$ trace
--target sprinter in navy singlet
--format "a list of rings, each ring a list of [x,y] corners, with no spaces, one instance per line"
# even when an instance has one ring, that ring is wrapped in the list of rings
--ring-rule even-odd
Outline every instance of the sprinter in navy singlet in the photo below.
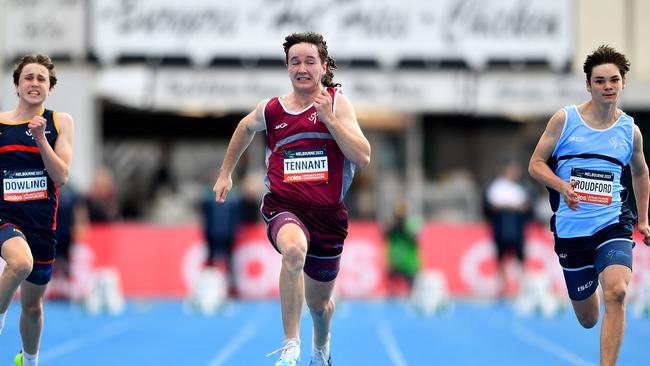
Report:
[[[19,103],[14,110],[0,112],[0,180],[2,184],[2,196],[0,200],[0,254],[7,264],[0,277],[0,333],[9,304],[20,285],[21,291],[21,308],[20,326],[23,344],[22,351],[14,358],[15,365],[26,366],[37,365],[43,318],[42,299],[51,276],[55,253],[56,214],[58,199],[58,188],[68,181],[73,137],[73,121],[69,114],[53,112],[43,106],[57,81],[53,63],[48,56],[41,55],[24,56],[12,74]]]
[[[314,333],[311,354],[312,365],[330,365],[330,324],[334,309],[332,294],[347,231],[347,212],[343,200],[350,185],[356,167],[365,167],[370,161],[370,146],[359,127],[351,102],[337,89],[340,85],[332,81],[335,62],[328,54],[326,42],[319,33],[295,33],[286,37],[284,47],[289,76],[294,90],[287,95],[264,100],[249,114],[241,120],[233,135],[214,187],[217,201],[223,202],[232,187],[231,175],[239,158],[251,141],[257,131],[266,131],[267,194],[263,198],[262,212],[268,227],[268,235],[271,242],[282,256],[282,267],[280,277],[280,295],[285,338],[283,347],[278,350],[281,354],[275,366],[295,366],[300,358],[300,320],[302,304],[305,297],[313,319]]]
[[[587,89],[592,98],[584,104],[566,106],[552,116],[530,160],[529,170],[531,175],[549,188],[552,209],[555,213],[551,221],[551,228],[554,234],[556,252],[563,270],[568,293],[578,320],[583,327],[590,328],[596,325],[599,319],[600,301],[597,289],[600,283],[604,295],[605,311],[602,322],[600,351],[601,365],[616,365],[624,333],[626,297],[632,270],[633,229],[636,223],[645,244],[650,244],[650,227],[648,223],[649,176],[643,150],[642,134],[633,119],[617,107],[617,100],[626,82],[625,76],[630,65],[625,56],[608,46],[601,46],[586,58],[584,65]],[[635,196],[636,212],[631,208],[632,188]]]

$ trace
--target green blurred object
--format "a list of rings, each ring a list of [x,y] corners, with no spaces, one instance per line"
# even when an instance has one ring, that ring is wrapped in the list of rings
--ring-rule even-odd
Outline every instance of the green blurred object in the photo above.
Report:
[[[410,279],[413,279],[419,270],[420,266],[417,244],[417,237],[422,225],[422,220],[418,218],[414,217],[403,221],[399,221],[387,232],[388,250],[388,256],[389,268],[391,273],[397,272],[406,276]]]

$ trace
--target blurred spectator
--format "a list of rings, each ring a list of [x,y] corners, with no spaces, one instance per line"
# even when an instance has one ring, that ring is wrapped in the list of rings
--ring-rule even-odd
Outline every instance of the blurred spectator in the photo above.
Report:
[[[528,190],[519,182],[522,176],[521,169],[516,161],[509,159],[503,162],[498,175],[486,188],[484,201],[485,214],[491,226],[493,239],[496,248],[499,286],[499,296],[504,296],[508,293],[505,268],[505,255],[513,251],[517,260],[519,273],[523,270],[525,261],[524,238],[525,226],[531,216],[531,200]]]
[[[200,209],[202,220],[203,233],[207,246],[208,252],[205,265],[211,267],[215,267],[227,274],[228,278],[229,287],[233,289],[232,268],[231,257],[235,236],[241,225],[242,213],[242,200],[238,191],[234,188],[229,195],[229,199],[222,203],[217,202],[211,185],[206,185],[205,192],[200,205]]]
[[[169,141],[163,141],[160,146],[160,158],[159,163],[154,172],[151,187],[149,191],[151,201],[155,200],[160,195],[172,195],[177,193],[178,183],[176,180],[172,171],[173,144]]]
[[[241,185],[241,195],[240,199],[241,211],[241,224],[254,224],[262,221],[260,208],[261,204],[261,199],[265,187],[262,182],[264,181],[264,172],[248,172],[243,177]],[[214,192],[212,197],[214,200]]]
[[[395,203],[393,212],[394,220],[392,225],[385,234],[388,247],[389,292],[392,296],[407,296],[410,292],[413,281],[420,268],[420,263],[417,242],[417,237],[421,227],[421,223],[419,219],[415,218],[408,218],[406,214],[406,205],[404,199],[398,199]]]
[[[87,203],[90,221],[93,222],[105,222],[115,220],[119,218],[119,208],[117,198],[117,192],[112,171],[106,166],[100,166],[96,174],[92,185],[87,197]]]
[[[89,218],[87,206],[83,197],[71,184],[67,184],[59,189],[58,200],[58,207],[56,219],[57,224],[56,233],[57,244],[56,245],[56,259],[53,270],[52,284],[48,287],[50,297],[58,297],[69,298],[69,280],[70,246],[81,236],[88,226]]]

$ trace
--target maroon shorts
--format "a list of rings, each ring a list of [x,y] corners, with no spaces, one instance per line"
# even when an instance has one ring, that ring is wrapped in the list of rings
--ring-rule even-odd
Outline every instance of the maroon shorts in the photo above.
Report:
[[[290,223],[297,224],[303,231],[307,239],[308,248],[304,271],[309,277],[317,281],[327,282],[336,278],[340,265],[340,259],[345,239],[347,235],[348,221],[348,212],[343,202],[337,206],[328,208],[308,207],[281,199],[271,192],[264,196],[261,209],[263,217],[267,224],[267,236],[275,248],[279,252],[276,242],[277,234],[283,226]]]

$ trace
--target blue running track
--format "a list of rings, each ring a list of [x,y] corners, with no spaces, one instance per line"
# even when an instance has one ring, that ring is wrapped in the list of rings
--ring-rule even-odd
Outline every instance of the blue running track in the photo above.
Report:
[[[581,328],[570,310],[552,318],[518,316],[509,303],[484,304],[457,300],[447,313],[429,317],[418,315],[406,303],[399,301],[340,301],[333,322],[332,350],[334,365],[410,366],[419,365],[544,365],[571,365],[579,366],[598,365],[600,325],[588,331]],[[206,316],[191,313],[181,301],[130,301],[124,313],[118,316],[103,315],[91,316],[77,306],[62,302],[48,302],[45,306],[45,324],[40,357],[40,366],[194,365],[216,366],[223,365],[273,365],[277,355],[266,358],[265,354],[280,347],[282,340],[279,303],[275,301],[247,302],[232,302],[218,315]],[[629,308],[627,330],[619,361],[619,365],[641,365],[650,363],[650,319],[636,317]],[[13,357],[20,348],[18,325],[19,304],[15,301],[10,308],[4,332],[0,337],[0,366],[11,366]],[[311,321],[306,311],[302,319],[302,359],[300,365],[308,365],[311,337]]]

